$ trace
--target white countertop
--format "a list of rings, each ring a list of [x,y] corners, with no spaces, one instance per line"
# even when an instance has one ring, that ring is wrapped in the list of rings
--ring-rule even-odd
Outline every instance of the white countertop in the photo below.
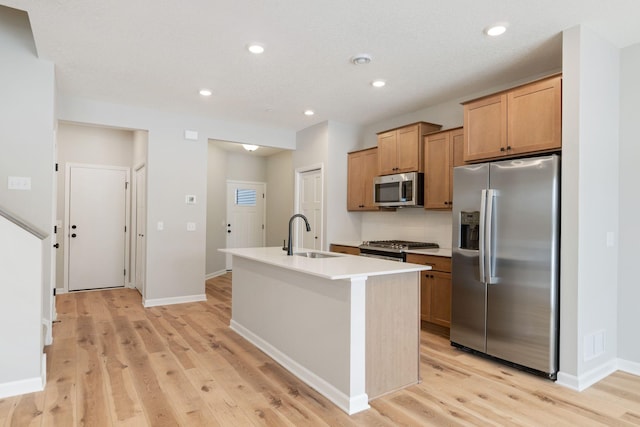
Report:
[[[436,249],[413,249],[405,251],[409,253],[421,254],[437,256],[448,257],[450,258],[452,254],[452,248],[438,248]],[[345,246],[357,247],[361,245],[363,241],[339,242],[334,241],[332,244],[340,245]]]
[[[432,269],[429,266],[398,262],[366,257],[320,251],[313,251],[335,255],[328,258],[308,258],[300,256],[287,256],[281,247],[256,247],[254,248],[219,249],[220,252],[228,253],[232,255],[299,272],[332,280],[347,279],[358,277],[383,275],[422,271]],[[294,253],[312,251],[300,248],[295,248]]]

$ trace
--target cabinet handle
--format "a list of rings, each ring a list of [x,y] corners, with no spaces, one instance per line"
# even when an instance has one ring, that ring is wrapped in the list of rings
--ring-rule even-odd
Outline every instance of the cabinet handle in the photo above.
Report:
[[[504,152],[505,150],[504,146],[503,148],[502,146],[500,149],[501,152]]]
[[[507,146],[507,150],[511,150],[512,148],[509,146]]]
[[[447,201],[445,201],[444,204],[447,205],[450,203]]]

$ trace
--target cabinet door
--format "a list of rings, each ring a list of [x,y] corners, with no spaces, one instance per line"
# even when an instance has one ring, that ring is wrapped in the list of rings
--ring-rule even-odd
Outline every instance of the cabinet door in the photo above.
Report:
[[[561,76],[534,83],[509,92],[507,101],[508,111],[507,151],[509,155],[514,155],[532,152],[561,149]]]
[[[364,172],[362,193],[363,191],[363,208],[367,210],[379,210],[379,208],[374,205],[373,188],[373,183],[374,179],[378,174],[378,149],[372,149],[363,152],[363,166]]]
[[[437,271],[429,272],[430,278],[431,295],[430,308],[430,322],[446,327],[450,327],[451,319],[451,274]]]
[[[348,172],[347,195],[347,211],[361,210],[364,206],[364,195],[362,191],[364,179],[364,158],[363,153],[358,152],[348,154]]]
[[[397,173],[396,167],[397,167],[396,153],[397,149],[397,134],[395,130],[387,132],[378,135],[378,175],[385,175]]]
[[[450,193],[451,167],[450,132],[444,132],[425,137],[425,209],[446,209],[450,208],[449,202],[451,199]]]
[[[397,130],[397,157],[396,172],[400,173],[416,171],[422,171],[421,164],[422,160],[420,154],[421,154],[420,145],[422,142],[419,125],[416,125],[403,128]]]
[[[348,156],[348,171],[347,194],[347,211],[380,210],[373,204],[373,180],[377,173],[378,164],[377,155],[377,148],[373,148],[357,152],[350,153]]]
[[[464,105],[464,161],[470,161],[493,158],[502,156],[506,153],[507,139],[507,97],[505,93],[497,95],[471,102]]]
[[[431,302],[431,287],[432,279],[430,278],[431,272],[429,271],[423,272],[421,274],[420,287],[421,285],[420,304],[420,320],[429,322],[431,318],[430,306]]]

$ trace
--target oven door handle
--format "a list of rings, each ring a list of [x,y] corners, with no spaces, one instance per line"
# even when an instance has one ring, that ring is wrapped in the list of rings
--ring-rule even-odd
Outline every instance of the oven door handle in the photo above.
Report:
[[[360,252],[360,256],[387,260],[399,262],[404,262],[404,261],[403,257],[383,256],[385,255],[372,254]]]

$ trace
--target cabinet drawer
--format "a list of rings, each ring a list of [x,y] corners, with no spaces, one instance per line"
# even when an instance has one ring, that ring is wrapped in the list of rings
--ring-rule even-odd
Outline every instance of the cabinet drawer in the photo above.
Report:
[[[431,266],[433,271],[451,272],[451,259],[447,257],[436,256],[430,255],[416,254],[408,253],[406,257],[406,262],[412,263]]]
[[[348,254],[353,255],[360,255],[360,249],[356,247],[340,245],[332,244],[330,246],[330,251],[332,252]]]

